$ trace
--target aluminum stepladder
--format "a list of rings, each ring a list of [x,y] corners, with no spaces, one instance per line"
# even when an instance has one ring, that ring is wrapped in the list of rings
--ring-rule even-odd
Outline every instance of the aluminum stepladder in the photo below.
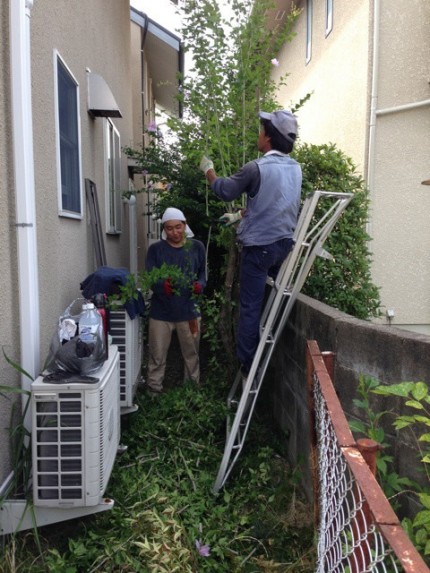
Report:
[[[304,202],[294,236],[295,244],[283,263],[275,280],[268,279],[268,283],[272,287],[263,311],[260,323],[260,340],[245,384],[242,389],[242,377],[239,369],[227,399],[228,410],[236,409],[233,421],[231,415],[227,415],[226,443],[222,461],[213,488],[213,493],[218,493],[225,483],[242,450],[257,399],[271,355],[287,321],[292,308],[317,255],[328,259],[333,258],[323,248],[324,243],[341,215],[353,197],[353,193],[338,193],[323,191],[315,191],[307,196]],[[322,215],[314,219],[316,209],[322,198]]]

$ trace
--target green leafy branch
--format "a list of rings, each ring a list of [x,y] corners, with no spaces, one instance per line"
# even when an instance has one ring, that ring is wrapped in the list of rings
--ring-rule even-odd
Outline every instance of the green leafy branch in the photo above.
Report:
[[[402,398],[406,407],[418,413],[396,415],[393,425],[396,430],[403,431],[406,427],[410,429],[418,447],[420,460],[429,484],[430,482],[430,395],[428,385],[422,381],[417,382],[404,382],[387,386],[382,384],[372,390],[375,394]],[[411,539],[430,564],[430,486],[417,492],[417,496],[422,506],[413,519],[406,518],[401,522]]]
[[[118,303],[125,304],[138,298],[139,290],[144,296],[148,296],[155,284],[169,279],[172,285],[174,294],[180,294],[181,290],[189,288],[192,291],[192,281],[195,277],[182,270],[176,265],[170,265],[164,263],[159,267],[155,267],[149,271],[141,271],[136,278],[130,273],[125,284],[120,286],[118,294],[111,295],[108,299],[108,305],[111,307]]]
[[[350,420],[350,426],[352,430],[363,434],[381,444],[382,449],[377,458],[378,476],[384,491],[393,504],[399,495],[410,494],[415,495],[422,508],[411,518],[407,517],[403,518],[402,523],[411,540],[424,557],[430,564],[430,486],[425,487],[406,477],[401,477],[395,472],[389,469],[392,465],[393,459],[392,455],[388,453],[388,445],[385,441],[385,432],[381,424],[381,419],[387,415],[394,416],[393,427],[399,431],[409,429],[416,443],[420,462],[427,478],[427,483],[430,483],[430,395],[428,387],[424,382],[405,382],[389,385],[382,385],[374,378],[362,375],[359,379],[358,392],[361,398],[353,400],[354,405],[364,413],[364,420]],[[369,398],[372,393],[382,396],[402,399],[406,408],[411,409],[413,413],[397,414],[389,410],[373,411]]]

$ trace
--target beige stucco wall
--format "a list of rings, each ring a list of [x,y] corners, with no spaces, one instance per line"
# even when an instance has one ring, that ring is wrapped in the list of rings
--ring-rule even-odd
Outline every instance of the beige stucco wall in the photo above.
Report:
[[[57,316],[73,299],[80,295],[80,282],[96,269],[89,217],[84,193],[84,218],[79,220],[58,216],[55,124],[54,49],[58,51],[79,85],[80,120],[82,153],[82,181],[87,177],[96,183],[103,229],[106,221],[103,133],[104,118],[92,119],[87,112],[87,89],[86,68],[102,76],[109,86],[123,116],[112,120],[120,133],[122,146],[131,144],[133,140],[130,52],[130,20],[128,0],[119,0],[107,3],[102,0],[81,0],[71,3],[67,0],[36,0],[32,11],[31,26],[35,173],[39,259],[41,334],[41,352],[46,354]],[[108,266],[129,266],[127,207],[123,204],[123,234],[118,236],[104,236]],[[128,189],[127,160],[123,156],[121,176],[121,189]]]
[[[430,85],[430,38],[428,32],[428,25],[430,21],[430,3],[425,0],[415,0],[411,2],[382,0],[379,39],[379,70],[377,86],[377,98],[376,141],[374,150],[374,183],[371,188],[373,209],[370,229],[373,239],[373,274],[375,282],[381,285],[381,294],[384,305],[395,312],[393,325],[405,325],[422,332],[430,333],[430,261],[428,255],[430,247],[430,227],[428,223],[428,214],[430,210],[430,188],[420,184],[422,180],[430,178]],[[384,114],[387,109],[428,101],[423,107]]]
[[[368,0],[351,0],[347,2],[335,3],[334,25],[331,33],[325,38],[325,2],[314,0],[313,11],[312,57],[308,64],[305,63],[306,49],[306,3],[302,0],[296,4],[303,11],[296,24],[295,29],[296,34],[291,43],[287,43],[278,55],[280,66],[274,69],[274,79],[278,80],[281,74],[288,72],[287,85],[280,88],[278,98],[281,104],[287,109],[311,92],[311,97],[297,113],[300,139],[303,143],[320,144],[334,142],[363,169],[365,160],[365,136],[367,105],[368,79],[367,57],[363,57],[369,41]]]
[[[312,59],[305,65],[306,31],[305,1],[301,0],[297,5],[304,10],[296,25],[296,37],[282,49],[278,56],[280,67],[274,69],[274,80],[288,72],[287,86],[279,89],[279,101],[287,108],[312,91],[312,96],[298,112],[301,142],[320,144],[333,142],[353,160],[369,185],[371,200],[369,230],[372,240],[370,244],[373,259],[372,272],[374,282],[380,287],[384,314],[380,321],[387,324],[386,309],[395,309],[392,324],[430,333],[430,265],[427,259],[430,243],[430,227],[427,221],[430,197],[429,187],[421,186],[421,181],[430,178],[429,154],[430,144],[430,105],[386,115],[380,112],[388,108],[426,101],[430,98],[430,37],[428,33],[430,18],[430,3],[426,0],[355,0],[334,3],[334,23],[332,32],[325,38],[325,1],[313,1],[313,28]],[[374,46],[374,5],[379,5],[378,44]],[[376,72],[375,92],[372,92],[372,70]],[[279,7],[289,2],[276,0]],[[373,67],[374,48],[377,66]],[[374,105],[375,117],[370,113]]]
[[[72,300],[80,295],[80,282],[96,269],[92,237],[85,197],[83,193],[83,219],[79,220],[58,216],[55,123],[54,49],[58,51],[79,85],[82,178],[91,178],[97,185],[102,224],[105,229],[105,186],[103,132],[104,118],[92,119],[87,112],[86,68],[103,77],[109,86],[124,117],[112,120],[120,133],[122,146],[133,144],[133,122],[130,47],[130,16],[129,1],[79,0],[35,0],[29,12],[32,89],[32,105],[36,218],[40,304],[40,361],[42,365],[47,355],[50,341],[60,314]],[[2,1],[0,6],[0,248],[1,287],[0,312],[0,345],[16,363],[20,362],[17,251],[15,223],[14,159],[12,145],[12,128],[10,70],[9,1]],[[108,266],[129,267],[129,237],[128,206],[123,204],[123,233],[116,236],[104,236]],[[12,402],[0,394],[0,488],[11,471],[8,430]],[[3,359],[0,348],[0,384],[19,385],[19,376]],[[124,155],[121,166],[121,189],[128,189],[127,159]]]
[[[428,0],[380,0],[380,36],[378,92],[378,108],[382,109],[395,105],[404,104],[429,98],[430,58],[428,26],[430,18],[430,6]]]
[[[395,316],[392,322],[396,325],[411,325],[414,330],[430,333],[427,326],[430,322],[430,258],[430,228],[429,224],[430,196],[428,188],[419,183],[425,178],[425,168],[429,169],[428,157],[430,145],[429,135],[430,129],[430,108],[426,114],[421,111],[411,111],[380,118],[377,122],[375,179],[372,196],[372,215],[371,226],[373,258],[373,275],[375,282],[381,286],[381,297],[386,308],[394,309]]]
[[[83,180],[90,179],[96,184],[108,266],[130,268],[130,233],[129,206],[125,200],[122,204],[122,234],[105,234],[108,183],[105,171],[104,134],[107,119],[91,117],[87,111],[87,70],[104,77],[123,116],[112,120],[120,135],[121,147],[130,146],[135,148],[141,145],[142,112],[141,107],[140,32],[131,29],[129,0],[116,0],[110,3],[103,0],[36,0],[28,4],[28,27],[30,31],[32,116],[33,134],[40,325],[40,365],[44,363],[59,316],[68,305],[80,295],[80,283],[97,268]],[[0,196],[2,208],[0,212],[0,255],[2,296],[0,300],[0,343],[15,362],[20,363],[17,252],[15,224],[14,158],[12,146],[12,119],[10,107],[9,20],[9,5],[18,0],[0,1]],[[81,220],[58,215],[57,164],[55,113],[54,56],[58,53],[79,86],[79,95],[83,215]],[[11,402],[0,395],[0,416],[5,422],[0,425],[0,489],[11,471],[7,422],[10,418]],[[0,353],[0,384],[20,385],[19,375],[2,359]],[[155,119],[152,85],[145,68],[146,122]],[[121,161],[121,190],[129,190],[130,183],[127,157],[123,153]],[[136,217],[138,226],[143,233],[144,209],[143,196],[139,196]]]

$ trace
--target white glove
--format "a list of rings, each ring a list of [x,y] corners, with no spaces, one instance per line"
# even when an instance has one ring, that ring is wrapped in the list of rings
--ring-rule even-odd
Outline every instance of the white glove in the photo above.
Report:
[[[214,169],[214,165],[213,163],[208,157],[204,156],[203,156],[200,162],[199,168],[206,176],[207,171],[211,169],[213,170]]]
[[[240,210],[235,213],[226,213],[221,216],[218,220],[222,225],[222,226],[226,227],[230,226],[234,224],[242,219],[242,214]]]

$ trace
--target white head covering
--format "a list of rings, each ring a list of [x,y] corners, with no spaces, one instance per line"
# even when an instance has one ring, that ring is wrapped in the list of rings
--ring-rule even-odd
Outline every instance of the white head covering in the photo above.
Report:
[[[161,222],[163,224],[171,220],[177,220],[181,221],[186,222],[186,218],[182,211],[176,208],[170,207],[165,210],[165,211],[162,217]],[[186,238],[190,238],[194,237],[194,233],[191,231],[190,227],[186,224],[185,231]],[[167,238],[165,231],[163,229],[161,236],[162,240],[166,240]]]

